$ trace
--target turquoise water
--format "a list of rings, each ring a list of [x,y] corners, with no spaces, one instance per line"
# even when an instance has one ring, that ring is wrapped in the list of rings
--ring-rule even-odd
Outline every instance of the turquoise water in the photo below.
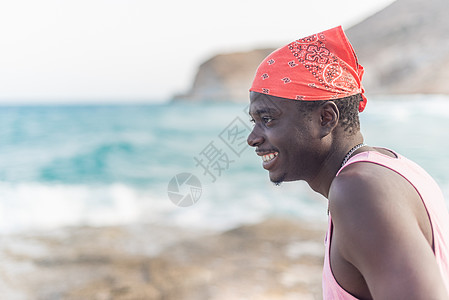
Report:
[[[104,225],[143,222],[194,227],[221,229],[247,222],[253,222],[270,215],[287,215],[305,219],[326,220],[326,201],[309,190],[305,184],[300,182],[284,184],[276,188],[268,181],[267,172],[261,168],[261,161],[244,142],[250,126],[244,104],[174,104],[95,106],[0,106],[0,232],[47,228],[69,225]],[[367,110],[361,114],[362,129],[367,143],[391,148],[421,164],[440,184],[447,199],[449,194],[449,157],[448,152],[449,98],[444,96],[417,96],[371,98]],[[177,173],[190,172],[198,177],[202,185],[202,196],[196,204],[187,208],[178,208],[167,197],[168,183]],[[215,165],[210,164],[208,172],[197,163],[201,159],[205,165],[212,154],[216,154]]]

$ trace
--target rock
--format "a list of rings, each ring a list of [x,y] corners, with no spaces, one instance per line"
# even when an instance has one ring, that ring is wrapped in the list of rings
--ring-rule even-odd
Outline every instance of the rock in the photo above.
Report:
[[[360,62],[366,70],[363,82],[368,93],[391,94],[424,93],[449,93],[449,86],[446,82],[449,78],[449,19],[446,14],[449,9],[449,1],[443,0],[430,0],[425,2],[418,0],[398,0],[389,6],[346,31],[349,38],[358,56]]]
[[[424,2],[420,0],[398,0],[389,6],[358,24],[346,30],[348,36],[356,52],[360,62],[366,70],[363,82],[367,94],[399,94],[420,93],[449,94],[449,86],[446,82],[449,78],[449,19],[446,15],[449,10],[449,0],[430,0]],[[184,95],[180,95],[174,98],[192,101],[248,101],[248,91],[258,65],[273,49],[263,49],[244,53],[220,54],[203,63],[199,68],[191,90]]]
[[[61,229],[55,232],[3,237],[0,250],[0,256],[3,262],[0,274],[0,288],[4,299],[118,299],[165,299],[202,300],[243,299],[321,299],[321,279],[324,245],[324,224],[313,224],[281,219],[271,219],[255,225],[247,225],[221,233],[201,232],[196,235],[181,229],[142,225],[131,227],[86,227]],[[163,242],[164,246],[156,253],[146,244],[157,244],[166,234],[171,236]],[[177,236],[177,242],[171,238]]]
[[[248,91],[251,85],[256,70],[261,61],[274,49],[260,49],[255,51],[224,54],[220,54],[213,57],[200,65],[198,70],[191,90],[185,94],[175,96],[173,100],[204,101],[247,101],[249,93]]]

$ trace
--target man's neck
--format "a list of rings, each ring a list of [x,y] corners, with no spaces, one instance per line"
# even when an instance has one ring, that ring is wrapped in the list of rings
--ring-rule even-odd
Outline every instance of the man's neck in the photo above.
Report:
[[[336,175],[340,169],[343,161],[348,152],[355,146],[363,142],[363,137],[359,131],[358,133],[348,139],[347,137],[334,139],[334,141],[343,140],[345,143],[339,143],[337,142],[333,143],[328,152],[327,156],[323,162],[320,169],[315,178],[308,182],[309,186],[316,192],[319,193],[325,197],[328,198],[330,187]]]

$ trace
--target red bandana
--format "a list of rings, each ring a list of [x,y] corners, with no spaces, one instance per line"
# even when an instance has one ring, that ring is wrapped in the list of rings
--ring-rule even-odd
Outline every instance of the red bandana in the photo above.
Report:
[[[308,101],[337,99],[361,93],[363,100],[359,105],[359,112],[363,111],[367,102],[361,82],[363,74],[363,67],[359,65],[354,51],[340,25],[332,29],[297,40],[271,53],[259,66],[250,91],[262,93],[283,98]]]

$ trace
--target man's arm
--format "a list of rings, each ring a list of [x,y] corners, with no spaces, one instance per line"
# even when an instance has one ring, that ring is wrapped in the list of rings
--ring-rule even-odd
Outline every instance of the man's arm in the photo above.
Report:
[[[374,299],[445,299],[449,298],[431,247],[423,233],[417,218],[417,211],[425,209],[416,191],[404,178],[389,169],[370,163],[358,163],[348,167],[336,178],[332,184],[329,196],[330,207],[335,233],[338,234],[339,242],[336,249],[343,258],[358,269],[363,276]]]

